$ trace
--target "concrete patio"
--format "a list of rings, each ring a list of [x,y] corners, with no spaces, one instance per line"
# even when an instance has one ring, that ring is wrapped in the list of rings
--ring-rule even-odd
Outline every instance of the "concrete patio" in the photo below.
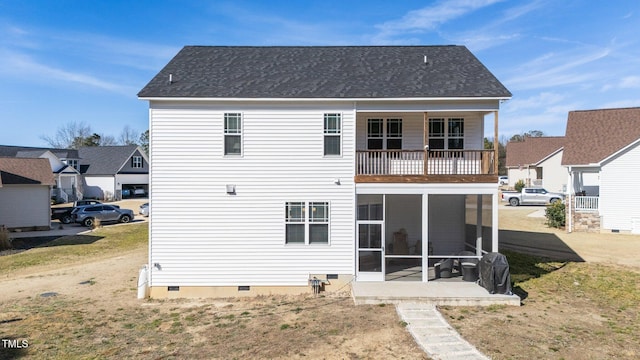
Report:
[[[405,281],[385,282],[353,282],[352,287],[352,295],[356,305],[367,304],[398,304],[407,302],[437,305],[462,306],[474,306],[503,305],[520,306],[521,299],[516,295],[491,294],[485,289],[474,282],[465,282],[458,279],[440,279],[436,281],[422,282]]]

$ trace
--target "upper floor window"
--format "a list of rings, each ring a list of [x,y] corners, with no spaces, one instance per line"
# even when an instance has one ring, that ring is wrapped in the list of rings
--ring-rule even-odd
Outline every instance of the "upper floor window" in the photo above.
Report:
[[[78,160],[76,159],[67,159],[65,162],[67,165],[72,167],[77,170],[78,170]]]
[[[389,150],[402,149],[402,119],[376,119],[368,119],[367,126],[367,149],[372,150],[381,150],[385,149]]]
[[[324,115],[324,155],[341,155],[341,114],[335,113],[328,113]]]
[[[132,167],[135,168],[142,168],[143,166],[143,161],[142,156],[133,156],[132,159]]]
[[[240,113],[224,113],[224,155],[242,155],[242,117]]]
[[[464,149],[464,118],[430,118],[428,122],[429,132],[428,144],[430,150],[447,149]]]

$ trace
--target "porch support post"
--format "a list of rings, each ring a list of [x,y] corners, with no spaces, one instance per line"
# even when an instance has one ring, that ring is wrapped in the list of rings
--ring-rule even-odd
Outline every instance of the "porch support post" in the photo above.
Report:
[[[427,112],[423,112],[423,151],[424,149],[423,158],[423,175],[427,175],[428,173],[427,164],[428,166],[428,133],[429,129],[428,122],[428,116]]]
[[[498,195],[497,190],[492,196],[492,248],[491,252],[499,252],[499,241],[498,236],[499,232],[498,225]]]
[[[572,232],[573,221],[573,214],[572,210],[573,210],[572,202],[574,201],[572,195],[574,193],[573,178],[573,173],[570,165],[568,168],[568,184],[567,188],[568,196],[568,200],[566,206],[568,206],[568,211],[565,213],[568,214],[568,219],[565,219],[565,224],[567,224],[567,232],[570,233]]]
[[[429,234],[428,198],[428,194],[424,193],[422,195],[422,240],[423,238],[422,245],[422,282],[428,282],[429,272],[429,259],[430,251],[429,253],[430,246],[428,232]]]
[[[482,222],[483,216],[482,212],[483,206],[483,195],[479,194],[477,197],[477,205],[476,228],[476,255],[480,257],[482,254],[482,245],[483,241],[482,228]]]
[[[493,174],[498,175],[499,166],[498,165],[499,160],[498,131],[498,111],[494,111],[494,139],[493,143],[494,147],[494,163]]]

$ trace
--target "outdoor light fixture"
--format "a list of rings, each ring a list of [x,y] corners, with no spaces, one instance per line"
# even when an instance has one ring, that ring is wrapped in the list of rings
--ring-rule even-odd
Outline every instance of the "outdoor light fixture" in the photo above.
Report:
[[[341,182],[339,178],[337,178],[333,180],[334,184],[339,185],[341,184]]]

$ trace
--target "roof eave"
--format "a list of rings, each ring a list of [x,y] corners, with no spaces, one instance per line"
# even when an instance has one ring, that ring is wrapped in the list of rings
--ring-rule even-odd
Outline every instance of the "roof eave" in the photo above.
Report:
[[[140,95],[137,99],[147,101],[192,101],[196,102],[213,101],[227,101],[232,102],[249,101],[262,102],[266,101],[283,102],[300,102],[329,101],[340,101],[344,102],[363,101],[444,101],[477,100],[497,100],[502,101],[511,99],[511,96],[479,97],[410,97],[392,98],[388,97],[380,98],[231,98],[209,97],[161,97],[153,96],[145,97]]]

